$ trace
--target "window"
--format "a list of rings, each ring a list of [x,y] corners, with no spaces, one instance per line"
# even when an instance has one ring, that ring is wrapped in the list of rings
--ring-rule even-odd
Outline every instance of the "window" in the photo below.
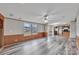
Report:
[[[38,33],[37,32],[37,28],[38,30],[37,25],[38,24],[32,24],[32,34]]]
[[[37,31],[38,27],[38,24],[30,23],[24,23],[24,34],[25,36],[33,34],[35,34],[39,31]]]
[[[26,36],[27,35],[31,35],[31,23],[24,23],[24,35]]]

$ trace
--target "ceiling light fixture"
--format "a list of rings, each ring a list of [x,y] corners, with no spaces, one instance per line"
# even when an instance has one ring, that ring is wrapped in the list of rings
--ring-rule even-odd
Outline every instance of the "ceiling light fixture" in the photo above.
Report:
[[[48,15],[45,15],[44,18],[44,22],[47,23],[48,23]]]
[[[43,21],[46,23],[48,23],[48,20]]]

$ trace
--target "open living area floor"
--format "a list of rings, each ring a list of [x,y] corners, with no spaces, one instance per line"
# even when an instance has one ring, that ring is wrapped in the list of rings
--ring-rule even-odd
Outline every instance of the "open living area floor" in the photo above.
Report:
[[[16,44],[13,46],[9,47],[5,49],[0,52],[1,55],[72,55],[74,52],[70,50],[69,51],[68,44],[68,39],[60,36],[54,36],[56,37],[51,37],[38,39],[25,42],[23,42]]]

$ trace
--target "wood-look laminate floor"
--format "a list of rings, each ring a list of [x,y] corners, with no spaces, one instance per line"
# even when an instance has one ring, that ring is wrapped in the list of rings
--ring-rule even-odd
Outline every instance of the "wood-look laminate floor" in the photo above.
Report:
[[[51,37],[39,39],[34,40],[26,42],[18,43],[18,44],[5,49],[4,50],[0,52],[1,55],[66,55],[67,53],[67,48],[66,47],[67,43],[67,39],[63,38],[65,37],[55,36],[57,37]]]

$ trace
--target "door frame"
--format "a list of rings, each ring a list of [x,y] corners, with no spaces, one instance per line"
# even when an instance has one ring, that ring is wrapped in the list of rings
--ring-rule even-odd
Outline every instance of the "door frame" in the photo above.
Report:
[[[4,45],[4,17],[0,12],[0,32],[1,30],[0,35],[1,35],[0,39],[1,43],[0,41],[0,47],[1,49]]]

